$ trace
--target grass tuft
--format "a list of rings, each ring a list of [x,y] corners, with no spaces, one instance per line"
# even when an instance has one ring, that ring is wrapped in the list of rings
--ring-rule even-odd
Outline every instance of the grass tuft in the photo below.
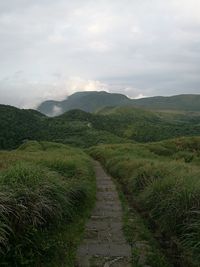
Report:
[[[200,158],[200,139],[196,137],[194,138],[181,138],[155,143],[143,145],[136,144],[106,145],[92,148],[88,151],[93,157],[99,159],[111,174],[119,183],[130,204],[136,207],[145,217],[153,229],[158,231],[164,245],[168,242],[168,249],[171,250],[171,256],[175,265],[184,266],[199,266],[200,258],[200,170],[199,166]]]
[[[74,149],[67,146],[58,144],[30,142],[30,148],[28,144],[24,145],[16,151],[4,152],[0,153],[0,161],[5,163],[0,173],[0,266],[61,266],[59,261],[66,262],[66,266],[74,266],[75,251],[81,236],[83,229],[84,222],[94,202],[95,188],[94,176],[91,162],[87,155],[78,149]],[[68,232],[73,228],[73,234]]]

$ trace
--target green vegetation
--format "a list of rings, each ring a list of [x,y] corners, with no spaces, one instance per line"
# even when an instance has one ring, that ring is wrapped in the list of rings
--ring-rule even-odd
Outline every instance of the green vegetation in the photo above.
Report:
[[[32,110],[22,110],[9,106],[0,105],[0,122],[1,126],[0,137],[0,149],[11,149],[16,148],[20,145],[25,141],[29,140],[48,141],[56,142],[68,144],[80,147],[88,147],[94,145],[108,143],[122,143],[128,141],[115,135],[111,132],[107,132],[106,130],[102,129],[97,129],[91,125],[87,118],[91,114],[83,112],[84,118],[79,118],[79,113],[82,111],[70,111],[69,114],[67,113],[62,116],[53,118],[49,118],[36,111]]]
[[[40,136],[45,134],[46,130],[44,125],[43,127],[43,121],[45,116],[40,113],[33,110],[21,110],[12,106],[0,105],[0,123],[1,127],[0,136],[0,149],[6,149],[15,148],[19,146],[25,139],[34,140],[34,139],[39,140]]]
[[[84,223],[89,214],[94,202],[95,192],[95,180],[91,162],[88,156],[80,150],[65,145],[54,143],[33,141],[24,143],[19,149],[12,151],[0,151],[0,256],[0,266],[7,266],[74,266],[74,260],[77,246],[79,243],[84,227]]]
[[[200,260],[200,139],[200,113],[187,110],[199,111],[199,96],[177,96],[169,98],[150,98],[138,100],[131,100],[124,96],[118,94],[114,95],[103,92],[76,93],[63,102],[66,108],[76,107],[83,110],[73,110],[52,118],[33,110],[21,110],[10,106],[0,105],[0,149],[17,149],[10,151],[0,151],[0,266],[74,266],[74,260],[76,249],[84,229],[84,224],[94,202],[95,188],[94,175],[89,157],[80,149],[71,147],[90,148],[89,153],[95,158],[101,161],[120,186],[121,197],[125,212],[125,230],[127,237],[133,248],[134,262],[135,266],[149,265],[153,267],[164,266],[170,266],[166,258],[170,258],[175,266],[188,267],[198,267]],[[52,112],[55,104],[52,100],[50,109],[47,102],[48,113]],[[151,111],[132,106],[139,106],[151,108]],[[98,107],[97,113],[89,113],[84,110],[95,111]],[[57,107],[63,109],[62,105],[57,101]],[[111,103],[113,107],[104,107]],[[152,239],[152,233],[157,237]],[[127,101],[132,103],[127,106]]]
[[[79,109],[88,112],[95,112],[100,109],[110,106],[114,107],[127,106],[139,107],[147,109],[166,110],[192,111],[199,112],[200,110],[200,95],[194,95],[190,94],[186,95],[180,95],[168,97],[150,97],[139,99],[131,99],[126,96],[122,94],[110,93],[103,91],[99,92],[95,91],[90,91],[86,92],[77,92],[62,101],[56,101],[52,100],[43,102],[39,105],[38,110],[44,114],[49,116],[53,116],[57,115],[54,110],[59,110],[60,114],[73,109]]]
[[[101,116],[99,117],[104,119],[102,120],[102,124],[100,124],[101,129],[108,131],[112,131],[115,135],[132,140],[139,142],[147,142],[158,141],[162,140],[181,136],[194,135],[199,135],[200,131],[200,116],[195,113],[177,113],[161,112],[149,111],[131,107],[118,107],[116,108],[106,108],[98,112]]]
[[[119,194],[123,209],[123,225],[125,235],[128,242],[131,246],[132,250],[132,266],[137,267],[147,266],[158,267],[168,267],[172,266],[169,259],[165,256],[158,242],[156,241],[148,227],[147,223],[141,217],[134,207],[131,207],[129,202],[128,202],[124,193],[121,188],[120,183],[115,180]]]
[[[73,110],[55,118],[49,118],[33,110],[21,110],[13,107],[0,105],[0,120],[1,126],[0,137],[0,149],[10,149],[15,148],[27,140],[50,141],[73,145],[84,148],[100,144],[112,144],[132,142],[147,142],[158,141],[174,137],[199,135],[200,131],[200,116],[195,113],[172,113],[149,111],[131,107],[109,108],[104,109],[95,114],[88,113],[80,110]]]
[[[113,93],[111,94],[104,91],[99,92],[95,91],[91,92],[91,91],[87,92],[77,92],[68,97],[66,100],[62,101],[52,101],[54,100],[46,101],[40,104],[37,110],[46,115],[52,116],[56,115],[54,111],[55,107],[57,107],[61,110],[61,114],[67,111],[75,109],[79,109],[88,112],[92,112],[96,111],[96,110],[106,106],[120,106],[129,104],[130,100],[129,98],[124,95],[120,94]]]
[[[130,205],[136,208],[149,224],[149,226],[161,242],[167,253],[169,254],[175,265],[182,266],[199,266],[200,258],[200,216],[200,170],[199,166],[200,160],[200,137],[192,137],[190,138],[180,138],[156,143],[138,144],[104,145],[92,148],[89,151],[94,158],[99,159],[113,177],[117,179]]]
[[[170,110],[170,111],[174,110],[187,111],[196,111],[194,112],[200,111],[200,95],[184,94],[186,95],[178,95],[167,97],[160,96],[154,97],[144,98],[136,100],[131,100],[134,102],[132,102],[134,106],[140,107],[148,109],[165,110]]]

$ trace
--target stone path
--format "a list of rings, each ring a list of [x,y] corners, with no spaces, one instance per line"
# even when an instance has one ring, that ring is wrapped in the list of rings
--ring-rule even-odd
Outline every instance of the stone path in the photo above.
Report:
[[[95,208],[89,221],[86,226],[85,238],[84,239],[78,250],[77,257],[77,267],[130,267],[131,257],[131,247],[127,244],[122,231],[122,210],[120,201],[115,186],[110,177],[106,174],[101,166],[98,162],[94,162],[95,169],[97,182],[97,199]]]

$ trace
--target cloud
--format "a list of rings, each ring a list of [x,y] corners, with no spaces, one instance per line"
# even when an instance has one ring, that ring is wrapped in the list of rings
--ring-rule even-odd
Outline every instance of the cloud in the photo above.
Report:
[[[52,99],[57,100],[64,100],[67,96],[72,94],[78,91],[108,91],[110,86],[97,80],[85,80],[78,77],[70,77],[66,78],[54,75],[55,78],[50,81],[52,82],[44,81],[33,81],[27,80],[23,78],[24,73],[19,71],[15,73],[12,77],[6,77],[0,81],[0,100],[1,104],[8,104],[15,105],[19,107],[28,108],[34,108],[43,101]],[[53,112],[57,115],[61,112],[56,105]]]
[[[139,99],[147,97],[148,96],[144,96],[142,93],[137,96],[133,98],[135,99]]]
[[[87,0],[83,1],[79,0],[70,1],[62,0],[55,1],[51,0],[9,0],[0,2],[0,99],[1,103],[8,103],[19,106],[28,106],[43,100],[52,98],[61,99],[75,91],[84,90],[105,90],[125,93],[133,97],[140,95],[164,95],[184,93],[199,93],[200,78],[199,74],[200,68],[200,2],[196,0],[171,0],[167,1],[153,0],[132,1],[109,0],[95,1]],[[127,92],[126,88],[131,88]]]
[[[53,110],[51,114],[48,114],[48,116],[55,117],[53,116],[57,116],[61,114],[62,114],[62,108],[56,105],[53,107]]]

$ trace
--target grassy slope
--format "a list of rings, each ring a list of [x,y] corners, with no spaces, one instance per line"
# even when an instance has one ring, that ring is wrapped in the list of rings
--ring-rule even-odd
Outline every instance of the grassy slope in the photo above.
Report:
[[[117,179],[130,204],[134,206],[147,220],[153,229],[157,231],[156,235],[162,242],[163,247],[170,250],[170,256],[177,265],[184,266],[199,266],[200,258],[200,234],[199,230],[200,220],[200,205],[199,201],[200,197],[200,170],[199,166],[200,160],[200,137],[194,138],[181,138],[150,144],[143,144],[111,145],[95,147],[90,149],[90,154],[101,161],[109,172]]]
[[[80,240],[83,230],[85,221],[94,202],[95,190],[95,180],[91,162],[87,155],[80,150],[65,145],[54,143],[32,141],[24,144],[15,151],[0,151],[0,260],[0,265],[3,266],[70,266],[74,267],[74,260],[76,248]]]
[[[140,215],[137,211],[129,202],[121,187],[119,182],[116,179],[115,181],[122,205],[123,211],[123,227],[124,233],[128,242],[131,246],[132,252],[132,266],[135,267],[151,266],[152,267],[168,267],[172,266],[171,260],[168,259],[164,253],[159,244],[155,239],[151,232],[148,228],[148,225],[144,219]]]
[[[116,108],[106,108],[98,113],[104,117],[104,124],[102,124],[101,129],[103,126],[106,131],[112,131],[116,135],[133,140],[140,142],[147,142],[158,141],[175,137],[191,135],[199,135],[200,131],[200,116],[195,113],[187,113],[179,114],[181,113],[158,112],[129,107],[118,107]]]

